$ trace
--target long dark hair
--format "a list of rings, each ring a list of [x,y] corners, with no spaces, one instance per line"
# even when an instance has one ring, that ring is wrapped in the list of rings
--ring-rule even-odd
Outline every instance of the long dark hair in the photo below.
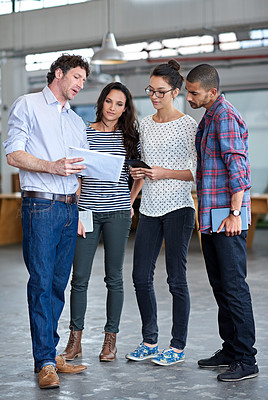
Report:
[[[112,82],[103,88],[102,92],[101,92],[97,102],[96,118],[96,122],[101,122],[103,114],[103,105],[106,98],[111,91],[112,90],[116,90],[121,91],[125,95],[126,99],[126,105],[125,103],[126,110],[122,114],[119,119],[115,130],[121,130],[123,134],[123,142],[126,152],[127,158],[139,158],[137,147],[139,138],[138,133],[138,124],[135,107],[133,101],[132,95],[126,86],[119,82]]]

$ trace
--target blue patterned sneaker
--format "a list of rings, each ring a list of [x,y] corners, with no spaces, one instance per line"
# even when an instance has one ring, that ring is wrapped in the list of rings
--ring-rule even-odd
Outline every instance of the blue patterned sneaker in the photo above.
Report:
[[[158,356],[159,354],[158,346],[152,347],[147,346],[142,342],[134,351],[126,355],[125,358],[130,360],[137,361],[141,361],[154,357]]]
[[[152,362],[159,365],[164,366],[172,365],[181,362],[183,362],[185,357],[184,351],[183,351],[179,353],[175,352],[172,348],[168,348],[167,350],[163,350],[161,354],[158,355],[160,356],[155,357],[151,360]]]

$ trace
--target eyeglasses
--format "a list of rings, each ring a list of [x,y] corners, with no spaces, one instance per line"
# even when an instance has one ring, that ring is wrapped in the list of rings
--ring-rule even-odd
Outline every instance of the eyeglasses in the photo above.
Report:
[[[145,92],[148,96],[152,97],[155,94],[157,98],[163,98],[165,95],[167,93],[173,90],[174,89],[172,89],[165,91],[158,91],[152,90],[149,86],[145,88]]]

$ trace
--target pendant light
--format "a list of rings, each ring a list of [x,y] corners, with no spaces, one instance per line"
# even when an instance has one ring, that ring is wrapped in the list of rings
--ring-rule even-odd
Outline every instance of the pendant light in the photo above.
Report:
[[[110,32],[110,0],[107,0],[107,12],[108,28],[108,32],[103,38],[102,45],[100,50],[95,52],[91,60],[91,64],[107,65],[114,64],[119,64],[127,62],[126,58],[123,52],[118,49],[115,38],[113,33]]]

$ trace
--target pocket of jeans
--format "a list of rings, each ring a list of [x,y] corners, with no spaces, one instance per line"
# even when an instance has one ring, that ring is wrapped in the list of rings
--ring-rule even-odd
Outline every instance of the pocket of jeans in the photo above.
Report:
[[[124,219],[130,220],[131,222],[131,211],[129,210],[121,210],[120,213],[121,217]]]
[[[195,225],[195,210],[190,207],[186,207],[185,209],[184,222],[184,227],[187,228],[193,229]]]
[[[37,201],[33,201],[32,206],[32,210],[30,211],[34,214],[44,213],[50,211],[53,205],[53,203],[49,200],[39,200]]]

